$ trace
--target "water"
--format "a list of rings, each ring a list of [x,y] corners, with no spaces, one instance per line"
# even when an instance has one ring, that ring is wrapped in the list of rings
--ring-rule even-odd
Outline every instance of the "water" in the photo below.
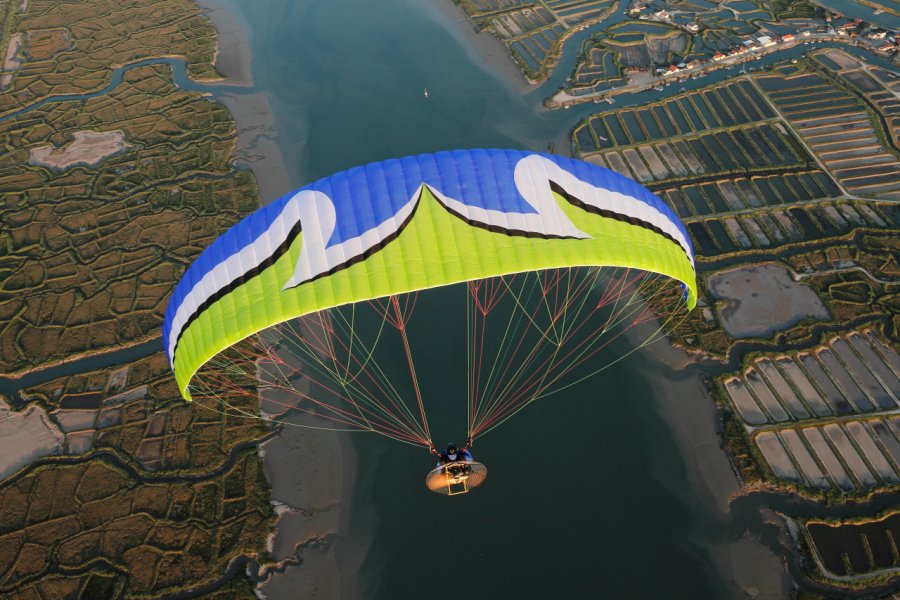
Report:
[[[442,15],[427,3],[408,0],[374,3],[363,0],[341,0],[333,2],[266,0],[246,4],[230,0],[224,5],[238,10],[251,31],[255,85],[269,94],[275,112],[281,147],[292,180],[297,186],[341,169],[390,157],[462,147],[487,146],[542,149],[561,133],[561,118],[539,113],[533,103],[525,101],[514,88],[475,63],[446,23],[439,22]]]
[[[452,499],[426,493],[422,481],[433,460],[424,452],[371,435],[354,438],[361,457],[353,514],[338,543],[338,556],[348,548],[367,550],[358,574],[363,598],[459,597],[481,598],[620,597],[722,598],[730,593],[724,576],[717,571],[709,547],[731,533],[695,480],[697,467],[687,461],[658,410],[663,391],[648,384],[642,358],[634,358],[557,398],[533,406],[476,444],[476,456],[492,469],[486,485],[475,493]],[[571,69],[563,68],[541,89],[526,95],[481,64],[469,48],[462,27],[422,0],[335,0],[327,3],[308,0],[224,1],[250,29],[255,87],[268,95],[275,114],[279,143],[294,186],[351,166],[385,158],[458,147],[509,147],[541,150],[565,136],[581,116],[597,106],[547,113],[539,102],[559,85]],[[455,300],[440,292],[431,292],[417,308],[417,327],[434,337],[412,341],[437,443],[464,438],[465,369],[448,342],[459,337],[460,318],[450,319]],[[629,348],[623,342],[604,358],[611,360]],[[570,50],[561,62],[570,66],[575,56]],[[660,98],[652,92],[627,99]]]

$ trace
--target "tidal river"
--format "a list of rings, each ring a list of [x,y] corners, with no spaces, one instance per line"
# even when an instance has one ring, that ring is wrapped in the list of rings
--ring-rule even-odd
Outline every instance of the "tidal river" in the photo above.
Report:
[[[357,467],[351,510],[342,516],[334,545],[344,582],[345,598],[717,598],[745,597],[743,589],[780,597],[783,584],[779,560],[733,525],[726,500],[738,488],[716,437],[713,405],[703,392],[700,370],[687,361],[663,342],[650,351],[640,351],[589,382],[533,405],[476,444],[475,453],[492,471],[484,487],[464,497],[448,498],[427,493],[422,480],[433,461],[426,452],[363,433],[352,438]],[[296,187],[341,169],[385,158],[462,147],[565,148],[563,141],[580,114],[597,106],[549,113],[540,104],[567,76],[563,71],[537,91],[527,91],[510,73],[510,64],[494,41],[477,38],[450,0],[220,0],[247,31],[254,90],[265,95],[273,113],[278,145],[290,183]],[[423,295],[416,310],[416,328],[429,334],[412,338],[423,392],[433,410],[432,429],[437,444],[465,438],[465,364],[451,342],[461,341],[463,292],[436,290]],[[630,349],[624,341],[600,359],[610,361]],[[571,65],[577,44],[569,46],[562,63]]]

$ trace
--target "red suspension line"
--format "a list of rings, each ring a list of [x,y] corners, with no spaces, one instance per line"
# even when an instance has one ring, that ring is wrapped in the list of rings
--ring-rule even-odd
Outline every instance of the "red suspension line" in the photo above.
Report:
[[[430,441],[430,434],[421,393],[415,371],[411,352],[406,331],[405,322],[400,329],[400,331],[404,347],[406,353],[407,361],[421,415],[423,430]],[[399,304],[395,296],[390,296],[393,304],[395,312],[398,317],[398,322],[403,322],[400,318],[400,311]]]
[[[415,421],[405,404],[401,407],[396,400],[396,392],[392,393],[385,389],[380,382],[379,378],[374,376],[364,364],[360,362],[359,358],[352,354],[339,336],[335,336],[336,340],[355,362],[360,369],[360,373],[364,375],[376,386],[383,396],[389,400],[391,404],[397,412],[394,413],[389,410],[385,409],[386,413],[393,414],[396,418],[405,420],[407,417],[410,418],[405,424],[412,429],[418,429],[421,433],[427,437],[427,428],[423,428],[420,424]],[[375,400],[374,394],[367,394],[374,402]],[[405,337],[405,331],[401,329],[401,335]],[[398,318],[398,322],[404,321]],[[417,386],[417,381],[413,383]],[[360,386],[353,386],[357,388]]]

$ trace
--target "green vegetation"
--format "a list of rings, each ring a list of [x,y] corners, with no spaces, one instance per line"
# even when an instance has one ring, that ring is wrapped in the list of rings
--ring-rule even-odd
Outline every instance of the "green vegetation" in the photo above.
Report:
[[[20,118],[0,123],[0,144],[9,151],[0,160],[0,186],[7,192],[0,214],[4,226],[0,238],[6,256],[0,266],[0,370],[9,373],[71,356],[136,342],[158,334],[168,293],[189,262],[222,231],[256,206],[256,185],[249,172],[234,171],[229,159],[234,145],[235,128],[225,108],[196,94],[180,91],[172,83],[169,67],[159,64],[132,70],[112,93],[86,102],[51,103]],[[61,171],[29,163],[29,150],[50,143],[60,148],[71,140],[73,131],[122,131],[133,149],[108,159],[95,169],[77,166]]]
[[[29,0],[28,9],[24,14],[17,14],[18,2],[7,3],[12,13],[11,27],[20,32],[41,31],[51,28],[64,28],[70,44],[67,48],[45,58],[30,58],[20,66],[9,88],[0,95],[0,114],[4,113],[51,95],[84,93],[100,89],[109,82],[112,67],[146,58],[172,55],[183,56],[187,59],[189,73],[197,79],[216,79],[222,77],[211,64],[215,53],[214,29],[191,0],[125,0],[118,2],[107,0],[86,0],[75,3],[56,0]]]
[[[162,352],[114,372],[98,371],[52,381],[24,392],[27,399],[53,410],[73,394],[97,389],[97,418],[93,450],[78,458],[47,457],[0,484],[0,592],[50,589],[59,585],[74,587],[114,570],[109,585],[149,597],[161,597],[219,578],[232,558],[243,554],[264,556],[264,532],[273,518],[261,464],[252,444],[269,434],[261,421],[224,415],[215,402],[186,404],[180,398]],[[235,400],[243,411],[259,411],[253,396]],[[84,573],[63,582],[56,574],[60,570]],[[131,400],[129,392],[146,386],[146,392]]]
[[[771,11],[775,20],[796,19],[821,19],[825,17],[826,11],[821,7],[806,0],[772,0],[771,5]]]
[[[111,92],[86,101],[51,102],[0,124],[0,185],[5,193],[0,214],[0,372],[8,374],[94,352],[111,351],[158,335],[168,295],[188,264],[225,229],[258,205],[254,175],[231,165],[237,131],[226,109],[206,96],[176,88],[168,65],[156,64],[131,69]],[[163,353],[115,369],[82,373],[21,391],[25,405],[48,411],[48,422],[65,433],[64,455],[41,458],[0,483],[0,595],[7,597],[162,598],[220,580],[235,557],[256,556],[265,561],[265,540],[274,518],[256,444],[271,433],[261,421],[224,415],[216,403],[182,402]],[[107,1],[30,0],[21,15],[18,2],[9,3],[8,32],[22,33],[26,58],[0,96],[0,117],[46,97],[97,91],[109,83],[113,67],[147,58],[172,55],[183,56],[194,78],[219,79],[211,63],[215,51],[214,30],[191,0]],[[121,132],[125,143],[92,168],[74,161],[58,168],[45,167],[31,155],[36,148],[68,148],[77,132]],[[239,575],[206,596],[224,599],[253,597],[251,583]],[[71,405],[89,422],[71,432],[65,419]],[[237,400],[248,413],[259,413],[258,400],[252,394]]]

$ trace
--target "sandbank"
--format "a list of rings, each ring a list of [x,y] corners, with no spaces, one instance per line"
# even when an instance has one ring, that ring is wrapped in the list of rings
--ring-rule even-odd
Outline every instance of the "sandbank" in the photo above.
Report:
[[[5,401],[0,398],[0,480],[4,480],[18,470],[44,456],[60,454],[66,437],[50,419],[42,407],[33,405],[20,412],[13,412]]]
[[[61,148],[50,144],[30,149],[29,163],[49,167],[57,171],[62,171],[77,165],[84,165],[92,168],[96,167],[106,159],[131,149],[133,147],[125,142],[125,133],[121,130],[114,130],[102,132],[84,130],[73,132],[73,141]]]
[[[195,0],[202,12],[211,22],[216,30],[216,50],[214,63],[215,69],[225,77],[222,83],[232,86],[253,87],[251,68],[252,57],[250,44],[246,30],[234,15],[215,0]]]
[[[261,92],[236,94],[224,91],[225,86],[250,88],[254,87],[251,70],[252,60],[251,46],[247,32],[237,16],[216,0],[196,0],[202,11],[210,20],[216,30],[217,50],[214,65],[224,77],[220,82],[205,83],[215,89],[216,83],[223,85],[223,91],[214,95],[216,99],[226,106],[235,122],[237,134],[233,163],[238,167],[251,169],[256,178],[262,205],[267,204],[293,189],[280,149],[276,141],[277,133],[272,109],[266,95]]]
[[[236,166],[250,169],[255,175],[262,205],[266,205],[295,188],[287,172],[281,150],[277,140],[277,131],[274,122],[273,112],[265,93],[243,94],[239,95],[225,93],[217,96],[217,100],[227,107],[236,123],[237,137],[233,161]]]
[[[309,421],[311,417],[291,412],[276,416],[278,433],[258,448],[271,490],[270,500],[280,516],[267,542],[275,564],[261,566],[261,580],[257,587],[257,593],[268,599],[307,597],[335,598],[341,595],[342,579],[338,566],[334,541],[353,494],[355,456],[349,443],[341,441],[346,434],[303,426],[321,427],[327,423]],[[267,96],[263,92],[229,93],[223,89],[214,95],[230,112],[235,122],[237,135],[233,161],[236,166],[252,170],[257,180],[261,205],[267,204],[293,189],[278,143],[273,113]],[[253,87],[251,71],[252,55],[248,35],[238,18],[216,0],[196,0],[217,31],[216,69],[226,77],[221,83],[228,86]],[[275,412],[265,396],[274,392],[266,391],[261,394],[261,408],[264,415]]]
[[[272,573],[257,589],[268,599],[273,600],[301,597],[339,598],[341,594],[341,578],[336,555],[336,544],[344,510],[344,497],[352,497],[353,480],[344,476],[345,450],[338,432],[304,427],[322,427],[328,424],[306,415],[290,414],[284,417],[279,434],[261,446],[260,453],[263,458],[265,473],[271,487],[271,502],[277,506],[280,515],[269,541],[269,547],[273,560],[285,566],[281,571]]]

